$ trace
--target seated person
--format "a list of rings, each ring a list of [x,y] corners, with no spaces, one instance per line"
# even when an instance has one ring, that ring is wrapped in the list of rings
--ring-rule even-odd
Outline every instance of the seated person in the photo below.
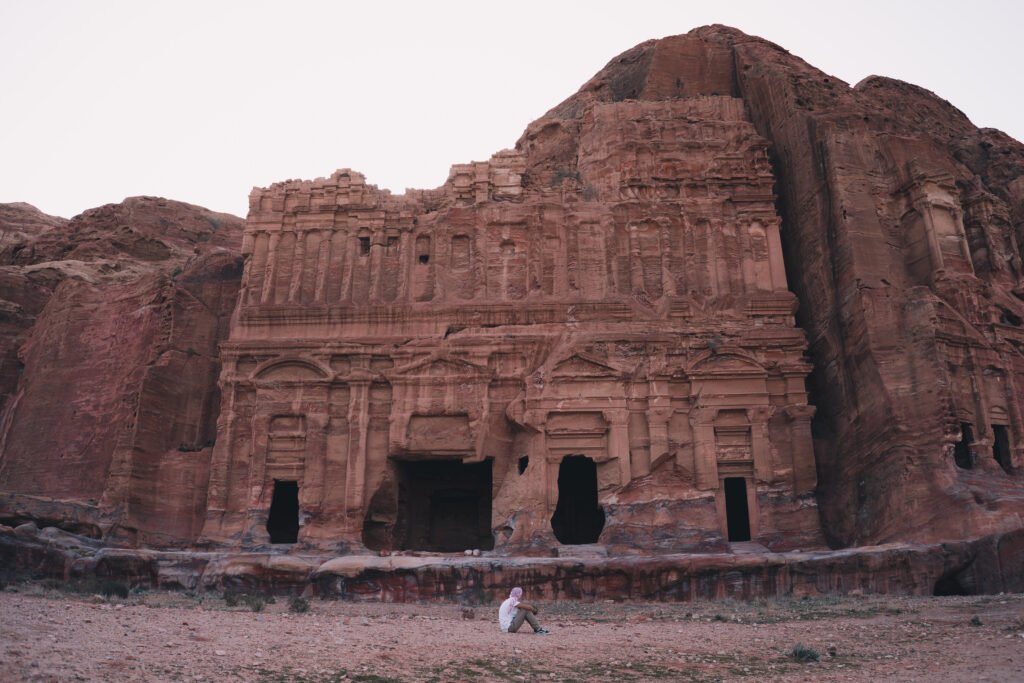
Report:
[[[509,598],[502,603],[499,609],[499,624],[502,631],[512,633],[517,632],[525,619],[533,629],[534,633],[538,635],[548,635],[548,631],[540,626],[535,616],[538,610],[535,606],[520,601],[524,590],[520,587],[516,587],[511,590]]]

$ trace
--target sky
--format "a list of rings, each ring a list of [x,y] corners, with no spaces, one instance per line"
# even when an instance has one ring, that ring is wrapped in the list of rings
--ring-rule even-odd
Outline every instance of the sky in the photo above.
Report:
[[[1024,140],[1024,55],[1024,4],[1015,0],[843,2],[680,0],[448,2],[203,0],[0,0],[0,202],[28,201],[47,213],[70,217],[89,208],[139,195],[162,196],[244,216],[250,188],[292,178],[317,178],[347,166],[363,173],[369,182],[396,192],[443,185],[452,164],[487,159],[496,151],[512,147],[529,122],[569,96],[616,55],[647,39],[683,33],[702,25],[720,22],[772,41],[820,69],[852,84],[873,73],[905,80],[933,91],[959,108],[978,126],[995,127]]]

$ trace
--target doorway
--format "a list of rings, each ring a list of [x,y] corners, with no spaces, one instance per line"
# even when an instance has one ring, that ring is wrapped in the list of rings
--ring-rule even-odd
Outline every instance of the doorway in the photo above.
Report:
[[[459,460],[425,460],[421,461],[398,461],[398,506],[395,530],[395,544],[398,549],[444,552],[459,552],[470,549],[493,549],[494,543],[491,530],[492,476],[492,461],[464,464]]]
[[[1006,473],[1012,473],[1012,462],[1009,436],[1007,427],[1003,425],[992,425],[994,443],[993,444],[993,454],[995,459]]]
[[[575,545],[596,543],[603,529],[605,518],[604,512],[598,503],[598,496],[596,464],[591,458],[584,456],[565,456],[559,465],[558,486],[558,502],[550,524],[557,540],[564,545]]]
[[[971,446],[974,442],[972,426],[970,423],[960,422],[961,433],[961,437],[954,447],[954,459],[956,466],[962,469],[971,469],[974,463],[974,459],[971,450]]]
[[[299,529],[299,518],[298,485],[296,481],[287,481],[275,480],[270,509],[266,527],[272,544],[287,544],[296,543]]]
[[[742,477],[729,477],[724,479],[724,490],[726,509],[728,540],[732,542],[744,542],[751,541],[749,511],[746,486],[746,479]]]

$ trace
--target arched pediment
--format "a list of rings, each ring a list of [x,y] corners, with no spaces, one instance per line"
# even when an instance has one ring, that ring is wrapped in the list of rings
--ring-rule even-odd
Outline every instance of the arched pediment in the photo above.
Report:
[[[286,380],[295,381],[300,380],[323,379],[329,376],[326,371],[310,361],[299,359],[288,359],[282,360],[278,359],[270,362],[257,370],[254,377],[261,380]]]

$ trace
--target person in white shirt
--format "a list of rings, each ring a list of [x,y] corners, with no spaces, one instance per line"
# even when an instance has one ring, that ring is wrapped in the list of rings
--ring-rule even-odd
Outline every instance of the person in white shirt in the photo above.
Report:
[[[548,635],[548,631],[540,626],[535,616],[538,611],[536,606],[521,601],[524,590],[520,587],[516,587],[511,590],[509,598],[504,601],[499,608],[499,624],[502,632],[516,633],[524,621],[528,622],[533,629],[534,633],[538,635]]]

